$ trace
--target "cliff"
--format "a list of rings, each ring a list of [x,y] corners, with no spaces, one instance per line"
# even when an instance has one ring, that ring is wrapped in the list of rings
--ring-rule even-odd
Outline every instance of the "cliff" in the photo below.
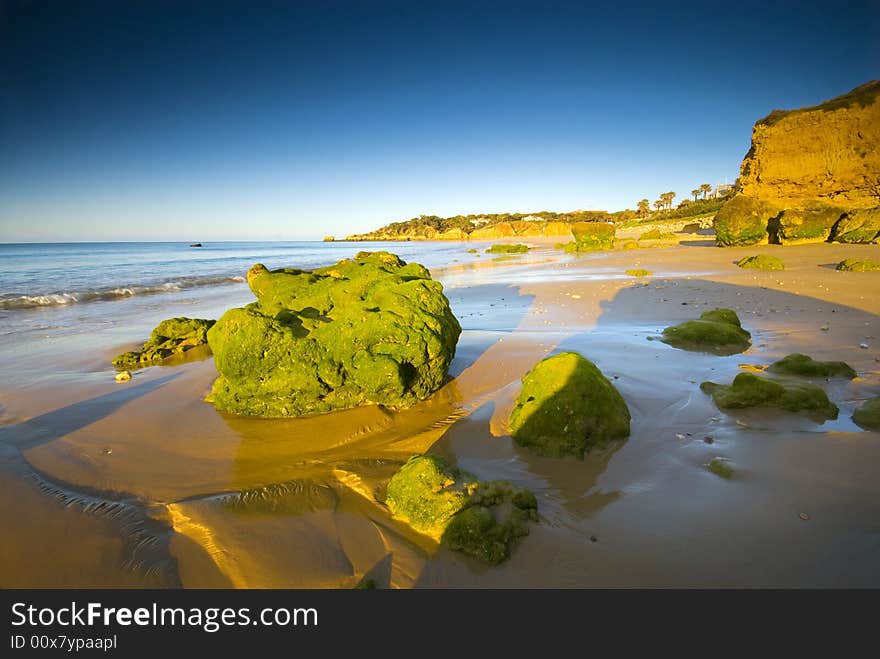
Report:
[[[428,226],[412,226],[390,230],[386,228],[364,234],[355,234],[347,236],[346,241],[415,241],[448,240],[452,241],[483,240],[492,240],[504,238],[531,237],[549,236],[554,237],[571,237],[571,223],[559,221],[529,221],[515,220],[513,221],[502,221],[492,225],[475,228],[469,232],[457,227],[441,230]]]
[[[858,235],[863,242],[876,241],[880,228],[864,227],[865,209],[880,207],[880,81],[872,81],[820,105],[789,111],[777,110],[755,123],[750,149],[742,163],[736,196],[718,212],[715,223],[718,244],[724,246],[770,242],[783,244],[832,240],[842,234],[836,227],[841,221],[851,224],[855,221],[862,227]],[[861,216],[862,220],[854,220],[852,216]]]

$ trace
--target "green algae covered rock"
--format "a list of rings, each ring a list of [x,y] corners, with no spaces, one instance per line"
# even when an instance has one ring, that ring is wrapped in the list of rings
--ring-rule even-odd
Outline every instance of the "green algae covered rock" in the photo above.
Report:
[[[849,212],[841,218],[833,228],[830,238],[831,241],[843,243],[872,243],[880,241],[880,207],[876,208],[856,210]]]
[[[774,373],[807,377],[819,377],[826,378],[837,377],[851,379],[857,377],[857,372],[844,362],[838,361],[830,361],[826,362],[816,361],[806,355],[798,353],[793,353],[770,365],[767,370]]]
[[[742,328],[740,321],[735,312],[731,310],[719,308],[703,313],[698,320],[687,321],[678,325],[667,327],[663,332],[662,340],[666,343],[680,349],[713,353],[721,355],[728,355],[742,352],[750,346],[750,333]]]
[[[658,228],[656,228],[641,234],[638,238],[638,240],[676,240],[677,238],[676,234],[672,232],[663,232]]]
[[[528,252],[530,249],[526,244],[495,244],[486,250],[486,253],[495,254],[515,254]]]
[[[721,247],[744,246],[759,244],[768,240],[768,224],[770,220],[778,215],[780,210],[768,203],[753,198],[738,194],[725,203],[717,212],[713,222],[716,234],[716,244]]]
[[[528,521],[537,521],[537,501],[532,492],[512,485],[505,481],[479,482],[471,475],[455,468],[439,456],[426,454],[412,457],[392,478],[387,487],[385,502],[394,517],[406,523],[416,531],[432,537],[451,549],[465,553],[494,565],[508,559],[511,551],[520,538],[529,532]]]
[[[880,431],[880,396],[868,400],[855,410],[852,416],[853,421],[860,426],[866,429]]]
[[[877,262],[870,259],[845,259],[837,264],[836,270],[841,271],[866,272],[869,271],[880,271],[880,263]]]
[[[160,364],[167,358],[176,355],[180,355],[196,346],[207,344],[207,332],[215,324],[215,320],[196,319],[180,317],[163,320],[152,332],[150,337],[144,344],[141,350],[128,352],[121,354],[112,360],[112,365],[121,370],[137,369]]]
[[[797,244],[821,242],[827,241],[831,235],[833,228],[844,213],[843,209],[818,202],[814,202],[803,207],[787,209],[769,223],[768,229],[770,237],[770,241],[779,244]]]
[[[733,471],[726,461],[718,458],[713,458],[706,466],[709,471],[718,476],[725,479],[730,479],[733,475]]]
[[[779,271],[784,270],[784,264],[781,259],[775,256],[761,254],[742,258],[737,263],[738,267],[746,269],[755,269],[767,271]]]
[[[572,225],[571,231],[575,239],[573,247],[566,246],[566,251],[573,251],[577,252],[601,250],[610,250],[613,246],[615,233],[615,229],[614,225],[602,222],[579,222]]]
[[[649,276],[653,274],[653,272],[645,269],[629,269],[624,272],[628,275],[635,277],[644,277]]]
[[[538,454],[553,457],[572,455],[581,458],[587,449],[603,446],[614,440],[627,438],[630,430],[630,413],[624,399],[612,384],[593,363],[576,352],[564,352],[543,360],[524,376],[522,390],[510,415],[509,424],[511,435],[516,442]]]
[[[207,399],[222,411],[251,416],[274,417],[299,416],[373,403],[401,409],[427,397],[444,383],[461,329],[438,282],[419,263],[408,264],[388,252],[360,252],[355,258],[309,272],[292,269],[270,271],[258,263],[249,270],[247,280],[258,301],[226,312],[207,335],[219,374]]]
[[[712,396],[717,406],[722,409],[739,409],[755,407],[770,408],[778,408],[793,412],[800,412],[819,420],[837,419],[839,409],[828,398],[824,391],[818,386],[807,383],[784,383],[760,377],[750,373],[740,373],[734,379],[731,385],[722,385],[710,382],[703,382],[700,386],[701,390]]]

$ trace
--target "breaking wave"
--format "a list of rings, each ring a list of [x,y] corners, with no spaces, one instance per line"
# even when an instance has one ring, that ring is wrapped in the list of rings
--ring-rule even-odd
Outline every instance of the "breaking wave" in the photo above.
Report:
[[[246,278],[239,276],[217,276],[213,277],[183,277],[152,285],[135,285],[89,290],[84,290],[31,295],[16,293],[0,294],[0,309],[6,310],[61,306],[90,302],[118,300],[137,295],[148,295],[177,292],[187,289],[199,287],[242,283]]]

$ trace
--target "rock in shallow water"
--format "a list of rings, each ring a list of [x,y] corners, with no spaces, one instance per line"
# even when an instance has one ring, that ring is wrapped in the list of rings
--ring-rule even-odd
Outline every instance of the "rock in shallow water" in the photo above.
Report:
[[[207,332],[214,324],[215,320],[196,319],[180,317],[163,320],[152,332],[150,337],[145,343],[141,350],[126,352],[113,359],[112,364],[119,369],[138,369],[162,363],[166,358],[183,353],[196,346],[207,344]]]
[[[742,258],[737,263],[738,267],[746,269],[755,269],[767,271],[779,271],[784,270],[784,263],[778,257],[761,254]]]
[[[868,400],[855,410],[852,416],[854,422],[865,429],[880,431],[880,396]]]
[[[221,410],[244,415],[268,417],[297,416],[373,404],[402,409],[428,397],[444,383],[461,329],[438,282],[419,263],[408,264],[388,252],[360,252],[355,258],[309,272],[290,269],[270,271],[258,263],[248,272],[247,280],[258,301],[226,312],[207,335],[219,374],[207,399]]]
[[[498,564],[509,558],[511,550],[521,537],[528,534],[528,522],[537,520],[537,502],[532,492],[512,485],[505,481],[479,482],[472,476],[453,467],[441,457],[427,454],[412,457],[394,476],[388,484],[385,502],[394,517],[406,523],[419,532],[434,538],[451,549],[465,553],[491,564]]]
[[[823,390],[815,385],[801,382],[793,383],[783,383],[760,377],[750,373],[741,373],[735,377],[731,385],[722,385],[711,382],[703,382],[700,386],[701,390],[712,396],[717,406],[723,409],[740,409],[756,407],[765,408],[777,408],[793,412],[800,412],[820,421],[836,419],[839,411],[836,405],[831,402]]]
[[[667,327],[663,332],[662,340],[666,343],[680,349],[713,353],[721,355],[728,355],[743,352],[750,346],[750,333],[742,328],[740,321],[735,312],[729,309],[718,308],[703,313],[698,320],[687,321],[678,325]]]
[[[572,455],[581,458],[587,449],[603,446],[614,440],[627,438],[630,430],[630,414],[624,399],[613,385],[592,362],[575,352],[564,352],[540,361],[523,379],[523,386],[510,417],[510,432],[516,442],[538,454],[553,457]]]
[[[809,377],[820,377],[824,378],[837,377],[852,379],[857,377],[857,372],[844,362],[838,361],[817,361],[806,355],[798,353],[793,353],[770,365],[767,370],[776,373]]]

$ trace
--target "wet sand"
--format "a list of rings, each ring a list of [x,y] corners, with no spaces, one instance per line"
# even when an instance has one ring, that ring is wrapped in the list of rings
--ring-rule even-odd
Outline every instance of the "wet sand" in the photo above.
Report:
[[[116,384],[107,357],[129,347],[121,341],[116,345],[53,357],[44,378],[0,391],[0,522],[5,530],[0,557],[0,586],[289,587],[347,588],[369,575],[379,587],[880,586],[880,433],[863,431],[849,419],[858,403],[880,392],[880,273],[837,273],[831,265],[845,258],[879,257],[877,246],[815,245],[718,249],[698,235],[676,247],[567,256],[545,245],[519,257],[455,264],[435,272],[464,328],[447,385],[429,400],[399,414],[372,407],[302,419],[258,420],[220,414],[202,400],[216,374],[210,358],[140,371],[128,384]],[[441,547],[390,518],[380,499],[388,479],[409,455],[431,450],[448,456],[482,479],[506,478],[536,491],[541,519],[504,565],[489,568]],[[511,443],[505,422],[523,376],[542,356],[563,349],[579,350],[613,380],[633,412],[632,433],[627,441],[581,460],[538,458]],[[722,413],[698,387],[704,379],[728,383],[743,367],[761,367],[793,351],[848,362],[860,373],[857,381],[822,383],[840,410],[839,419],[819,425],[795,414],[767,412]],[[734,308],[754,338],[746,354],[721,357],[677,350],[655,340],[663,328],[719,306]],[[754,252],[778,254],[787,264],[784,272],[741,271],[734,261]],[[704,467],[714,457],[727,458],[734,478],[722,480]],[[211,303],[217,308],[241,305],[241,290]],[[638,279],[623,274],[628,268],[647,268],[655,275]],[[47,358],[37,350],[27,359]]]

